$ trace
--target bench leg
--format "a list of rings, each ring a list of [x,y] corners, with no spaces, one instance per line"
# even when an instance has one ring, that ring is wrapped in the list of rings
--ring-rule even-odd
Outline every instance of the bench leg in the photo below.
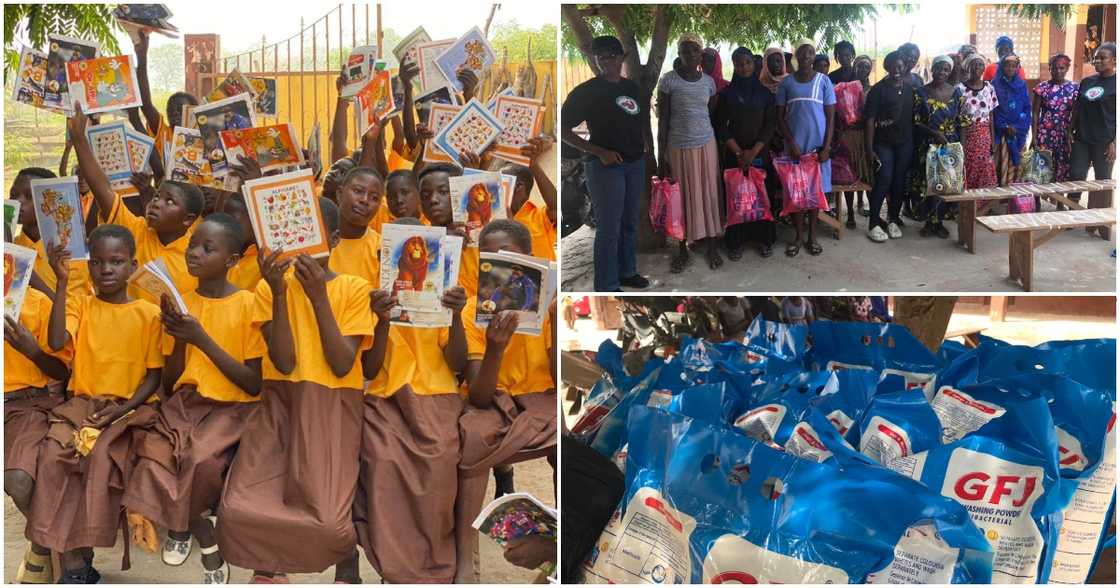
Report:
[[[975,231],[975,224],[977,205],[975,201],[963,201],[959,203],[958,220],[957,219],[958,230],[958,243],[963,244],[969,252],[975,254],[975,245],[974,241]]]
[[[1088,193],[1088,204],[1087,209],[1112,207],[1112,190],[1106,190],[1104,191],[1093,191]],[[1095,227],[1089,229],[1090,234],[1097,233],[1102,239],[1111,240],[1111,227],[1107,226]]]
[[[1009,269],[1012,280],[1021,283],[1025,291],[1032,291],[1033,267],[1033,233],[1029,231],[1018,231],[1009,233]]]

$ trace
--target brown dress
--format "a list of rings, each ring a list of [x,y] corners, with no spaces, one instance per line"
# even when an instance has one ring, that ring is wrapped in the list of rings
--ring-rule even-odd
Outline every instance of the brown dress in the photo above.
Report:
[[[4,401],[4,470],[20,470],[35,480],[40,446],[47,434],[49,427],[48,422],[51,411],[64,401],[62,395],[37,390],[28,398],[22,390],[11,393],[21,397],[13,398],[6,394]]]

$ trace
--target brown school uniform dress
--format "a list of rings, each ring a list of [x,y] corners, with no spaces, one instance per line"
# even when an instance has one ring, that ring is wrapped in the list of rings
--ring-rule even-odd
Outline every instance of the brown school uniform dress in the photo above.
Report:
[[[232,565],[250,569],[297,573],[317,573],[353,554],[357,540],[351,512],[357,486],[362,422],[362,390],[361,353],[372,345],[373,320],[370,308],[370,285],[363,279],[348,275],[338,275],[326,284],[330,306],[343,336],[363,336],[351,370],[343,378],[333,375],[326,360],[311,303],[292,271],[286,275],[288,311],[296,347],[296,367],[290,375],[281,374],[266,353],[262,362],[262,386],[259,407],[248,419],[221,498],[217,539],[223,558]],[[263,279],[258,287],[252,321],[255,329],[272,320],[272,291]]]
[[[136,512],[160,526],[177,531],[187,531],[190,523],[208,509],[216,509],[227,472],[248,417],[258,405],[257,400],[228,379],[204,353],[192,345],[186,347],[183,373],[175,384],[175,390],[146,424],[133,423],[133,442],[136,464],[128,480],[122,502],[128,511]],[[209,336],[226,352],[240,362],[261,358],[266,350],[260,330],[251,325],[252,312],[256,302],[255,293],[242,290],[222,299],[206,298],[193,291],[183,296],[189,313],[199,321]],[[176,339],[164,334],[162,347],[164,355],[171,355]]]

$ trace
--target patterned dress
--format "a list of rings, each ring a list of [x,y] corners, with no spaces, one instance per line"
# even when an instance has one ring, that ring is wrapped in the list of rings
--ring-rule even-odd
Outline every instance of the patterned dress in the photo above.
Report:
[[[989,82],[985,82],[981,90],[972,90],[962,83],[958,87],[963,94],[962,109],[962,145],[964,149],[966,162],[965,177],[966,189],[992,187],[997,185],[994,158],[992,154],[992,141],[990,119],[992,112],[999,103],[994,89]]]
[[[961,132],[966,117],[962,114],[964,97],[960,87],[955,88],[947,103],[933,98],[924,86],[914,91],[914,124],[922,124],[943,134],[950,143],[961,142]],[[911,177],[911,189],[913,194],[926,194],[926,156],[933,139],[923,132],[916,132],[917,157],[914,161]]]
[[[1034,91],[1041,99],[1038,128],[1035,129],[1038,141],[1042,148],[1052,152],[1055,170],[1054,182],[1067,181],[1069,172],[1070,146],[1069,134],[1071,129],[1073,109],[1077,101],[1079,90],[1078,85],[1067,80],[1058,85],[1050,81],[1039,82]]]

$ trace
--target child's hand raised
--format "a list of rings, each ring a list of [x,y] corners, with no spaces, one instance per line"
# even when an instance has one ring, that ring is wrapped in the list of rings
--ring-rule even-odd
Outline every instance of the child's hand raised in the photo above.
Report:
[[[519,320],[517,313],[510,311],[502,311],[492,318],[487,327],[486,334],[487,345],[495,347],[499,350],[504,350],[510,341],[517,328]]]
[[[138,190],[142,202],[146,202],[155,196],[155,190],[152,184],[153,175],[141,172],[134,172],[130,178],[130,183]]]
[[[528,139],[528,144],[521,148],[522,155],[530,159],[530,166],[538,164],[540,157],[549,151],[554,143],[553,139],[545,134]]]
[[[422,125],[417,127],[416,131],[419,139],[422,141],[426,141],[430,140],[435,137],[435,132],[431,128],[427,126]]]
[[[446,228],[447,234],[462,237],[465,245],[472,243],[469,233],[464,223],[457,223],[453,222]]]
[[[301,254],[295,260],[294,264],[296,277],[302,286],[309,299],[313,301],[327,302],[326,285],[326,272],[318,262],[306,254]]]
[[[67,119],[67,129],[70,135],[72,141],[78,141],[79,137],[85,140],[85,133],[89,120],[86,114],[83,112],[79,103],[76,101],[73,105],[73,110],[74,114]]]
[[[419,73],[419,67],[417,63],[413,62],[401,67],[398,76],[404,84],[407,84],[417,77]]]
[[[467,168],[478,169],[482,169],[482,157],[477,154],[468,151],[464,151],[459,154],[462,165]]]
[[[472,69],[464,68],[457,72],[456,77],[462,86],[462,90],[464,102],[469,101],[475,94],[479,81],[477,76]]]
[[[259,161],[253,158],[242,155],[238,155],[238,165],[230,164],[230,170],[244,181],[255,179],[263,177],[263,173]]]
[[[52,244],[48,243],[48,262],[56,277],[60,281],[66,281],[69,277],[70,268],[69,263],[71,255],[65,246],[60,243]]]
[[[363,134],[363,142],[368,141],[373,142],[380,136],[382,129],[381,119],[376,117],[371,123],[369,129]]]
[[[4,340],[16,350],[27,357],[31,357],[42,351],[34,335],[26,326],[9,316],[5,315],[4,320]]]
[[[445,308],[449,309],[455,313],[461,312],[467,302],[467,298],[465,290],[462,286],[456,286],[449,289],[445,290],[441,298],[441,303]]]
[[[371,303],[371,311],[378,317],[379,321],[384,321],[389,320],[391,311],[398,303],[397,297],[388,291],[379,289],[371,291],[370,295]]]
[[[284,277],[285,273],[294,260],[289,258],[282,261],[278,260],[283,251],[279,249],[270,253],[266,256],[258,257],[258,261],[262,277],[270,287],[274,295],[285,293],[286,285]]]

